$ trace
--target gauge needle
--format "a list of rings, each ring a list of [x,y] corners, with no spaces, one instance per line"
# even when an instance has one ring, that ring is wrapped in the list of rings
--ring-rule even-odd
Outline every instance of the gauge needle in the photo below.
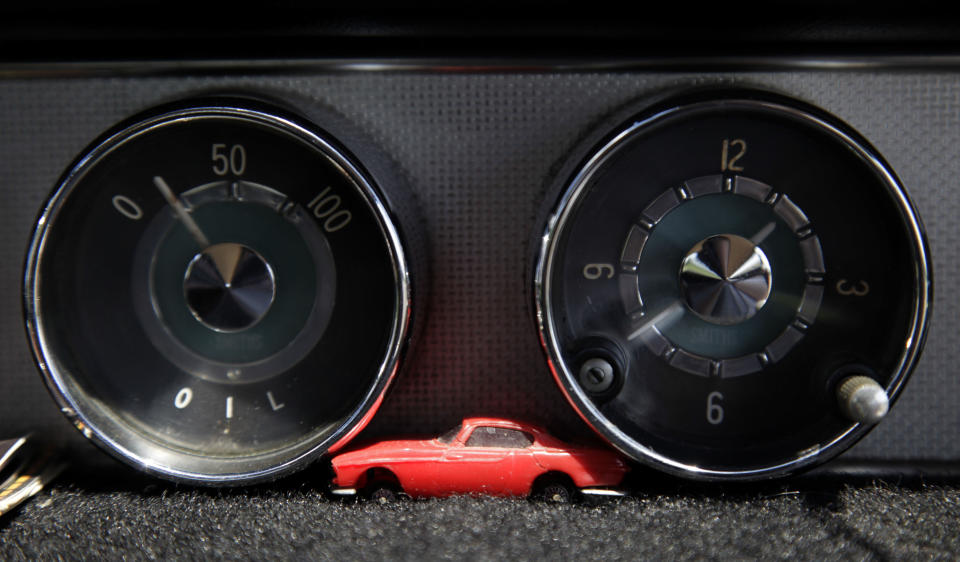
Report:
[[[772,221],[766,225],[762,228],[754,235],[748,240],[755,246],[759,246],[775,229],[776,223]]]
[[[683,308],[681,301],[677,301],[672,304],[642,324],[631,332],[627,337],[628,340],[633,340],[644,335],[652,328],[656,328],[656,324],[666,321],[671,323],[677,319],[682,312]]]
[[[179,199],[175,196],[171,189],[162,177],[154,175],[153,182],[169,205],[171,206],[178,217],[199,245],[201,249],[205,249],[211,245],[208,238],[204,234],[196,222],[190,215]]]

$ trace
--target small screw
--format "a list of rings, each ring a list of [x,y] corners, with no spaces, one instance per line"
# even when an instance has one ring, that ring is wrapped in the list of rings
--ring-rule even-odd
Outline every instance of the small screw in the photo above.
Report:
[[[586,391],[597,394],[607,391],[612,385],[614,380],[614,368],[607,360],[600,358],[591,358],[584,362],[579,371],[579,379],[581,384]]]

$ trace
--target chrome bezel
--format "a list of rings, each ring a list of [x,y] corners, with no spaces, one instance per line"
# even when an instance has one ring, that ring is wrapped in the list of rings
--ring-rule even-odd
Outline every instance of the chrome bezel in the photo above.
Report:
[[[65,414],[83,435],[114,456],[149,473],[177,481],[209,485],[237,485],[271,480],[298,470],[325,452],[340,447],[368,423],[397,372],[410,334],[413,291],[408,260],[395,220],[372,176],[345,150],[323,136],[331,136],[296,117],[287,117],[284,111],[273,113],[259,105],[224,101],[223,106],[212,102],[165,110],[124,127],[90,148],[68,171],[45,203],[31,238],[24,274],[24,306],[26,327],[35,360],[51,393]],[[87,394],[58,359],[58,350],[51,346],[40,293],[40,273],[49,232],[68,197],[87,172],[115,149],[129,141],[167,124],[206,118],[239,119],[267,126],[291,136],[316,150],[319,156],[326,157],[351,179],[376,217],[391,258],[395,284],[395,304],[389,342],[375,377],[364,396],[333,431],[320,430],[284,448],[244,457],[216,457],[191,454],[149,439],[96,403],[96,398]]]
[[[892,404],[896,399],[906,379],[918,360],[928,325],[932,290],[931,265],[922,223],[905,189],[885,162],[867,142],[846,131],[847,127],[815,113],[783,102],[739,97],[722,98],[670,105],[646,115],[621,128],[598,149],[594,149],[563,185],[559,200],[547,218],[534,271],[534,295],[536,316],[541,344],[546,354],[549,368],[562,392],[580,417],[613,446],[632,458],[671,474],[699,480],[756,480],[784,476],[826,461],[840,453],[866,434],[873,426],[854,423],[845,431],[830,441],[812,449],[799,452],[797,458],[775,465],[737,470],[717,470],[684,463],[663,455],[632,438],[605,417],[577,382],[575,374],[563,359],[550,303],[553,299],[552,275],[558,243],[574,211],[594,176],[623,143],[665,119],[687,112],[715,109],[761,109],[780,112],[821,129],[844,143],[875,170],[898,205],[912,240],[914,253],[915,298],[908,336],[894,374],[886,390]]]

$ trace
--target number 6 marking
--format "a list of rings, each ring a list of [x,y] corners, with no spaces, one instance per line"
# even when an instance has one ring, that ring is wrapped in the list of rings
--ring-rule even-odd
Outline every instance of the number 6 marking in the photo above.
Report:
[[[723,395],[719,392],[715,391],[708,394],[707,400],[706,417],[709,423],[715,425],[722,423],[724,416],[724,410],[718,402],[723,400]]]

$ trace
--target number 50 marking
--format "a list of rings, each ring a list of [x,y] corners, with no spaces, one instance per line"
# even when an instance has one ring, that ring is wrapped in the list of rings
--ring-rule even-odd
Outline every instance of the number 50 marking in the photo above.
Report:
[[[246,152],[242,145],[236,144],[230,147],[229,151],[227,151],[227,145],[223,143],[216,143],[212,145],[211,157],[213,172],[220,177],[231,173],[236,176],[240,176],[244,173],[246,165]]]

